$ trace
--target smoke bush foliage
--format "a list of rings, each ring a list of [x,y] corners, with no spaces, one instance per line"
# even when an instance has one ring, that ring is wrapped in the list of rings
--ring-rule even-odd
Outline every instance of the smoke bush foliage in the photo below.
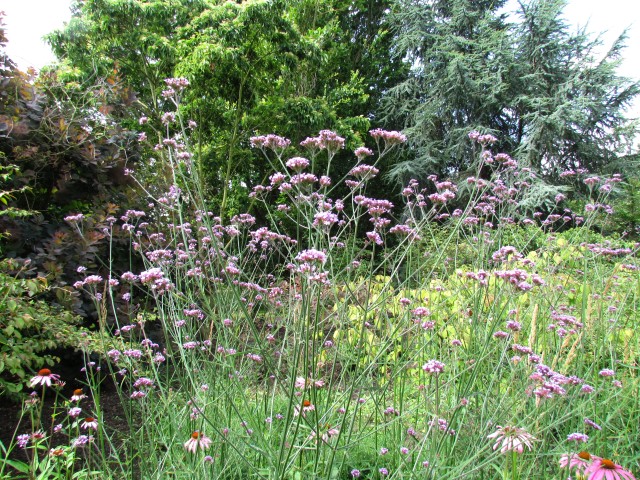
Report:
[[[63,417],[58,432],[69,439],[54,446],[53,436],[22,433],[17,441],[37,459],[40,446],[51,445],[54,458],[85,458],[76,466],[58,463],[59,472],[82,468],[101,471],[101,477],[188,478],[493,478],[502,471],[506,478],[546,478],[567,473],[569,459],[583,449],[592,452],[595,460],[583,460],[582,470],[600,468],[603,456],[632,469],[637,465],[638,380],[635,369],[640,345],[636,331],[638,282],[637,245],[590,241],[579,227],[557,236],[552,230],[561,226],[591,225],[611,209],[604,201],[617,177],[605,179],[580,174],[593,197],[584,216],[558,207],[560,213],[518,218],[515,207],[536,174],[507,155],[491,152],[495,138],[473,132],[470,139],[496,174],[489,179],[469,177],[470,201],[464,209],[449,208],[459,192],[456,183],[432,175],[427,187],[412,179],[402,191],[407,219],[400,224],[393,216],[394,205],[369,193],[366,183],[378,173],[379,161],[406,139],[398,132],[371,130],[372,148],[357,148],[348,176],[335,180],[316,170],[318,164],[330,166],[345,139],[328,129],[294,147],[288,139],[271,134],[252,137],[250,143],[274,169],[266,184],[254,187],[252,197],[263,204],[268,222],[260,225],[250,214],[238,214],[226,222],[206,210],[197,179],[197,156],[192,155],[179,113],[164,116],[166,136],[158,147],[175,182],[167,191],[150,197],[146,210],[126,210],[111,226],[130,233],[132,249],[145,262],[142,271],[112,272],[108,278],[86,270],[74,286],[92,295],[100,312],[106,362],[85,367],[94,402],[80,394],[62,403],[71,415]],[[118,385],[131,431],[115,437],[99,405],[99,378],[107,370]],[[518,223],[527,227],[539,248],[525,240],[515,246],[502,242]],[[42,371],[29,382],[44,392],[53,381],[51,372]],[[184,80],[168,79],[168,87],[178,93],[188,85]],[[334,199],[337,184],[344,182],[350,193]],[[82,229],[83,216],[68,216],[66,220]],[[150,296],[155,301],[153,312],[141,307]],[[129,307],[115,311],[122,299]]]

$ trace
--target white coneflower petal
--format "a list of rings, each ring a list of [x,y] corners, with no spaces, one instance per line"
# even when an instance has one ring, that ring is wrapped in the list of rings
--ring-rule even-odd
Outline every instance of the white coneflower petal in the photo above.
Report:
[[[92,417],[87,417],[81,425],[81,428],[86,429],[88,429],[97,430],[98,426],[98,423],[96,419]]]
[[[53,374],[50,369],[44,368],[39,370],[37,375],[31,378],[29,385],[32,389],[38,386],[45,386],[50,387],[54,382],[58,382],[59,378],[59,375]]]
[[[191,435],[190,439],[184,443],[184,448],[191,453],[195,453],[199,447],[203,451],[211,447],[212,441],[210,438],[198,431],[194,431]]]

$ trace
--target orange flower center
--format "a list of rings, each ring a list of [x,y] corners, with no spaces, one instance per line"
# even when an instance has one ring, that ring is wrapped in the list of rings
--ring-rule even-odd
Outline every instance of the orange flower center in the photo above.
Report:
[[[308,400],[304,400],[303,403],[303,407],[309,407],[311,404],[312,403]]]
[[[90,423],[94,422],[96,420],[92,417],[87,417],[86,419],[85,417],[85,422]]]
[[[577,456],[580,458],[587,461],[591,459],[591,455],[586,451],[582,451],[577,454]]]
[[[198,431],[194,431],[191,435],[191,437],[192,439],[196,440],[198,439],[200,435]]]
[[[45,368],[38,371],[38,376],[50,376],[52,372],[51,371],[50,369]]]
[[[601,463],[602,467],[606,469],[615,470],[616,466],[614,462],[608,459],[603,459],[605,458],[601,459]]]
[[[73,391],[73,395],[79,396],[83,394],[83,390],[81,389],[76,389]]]

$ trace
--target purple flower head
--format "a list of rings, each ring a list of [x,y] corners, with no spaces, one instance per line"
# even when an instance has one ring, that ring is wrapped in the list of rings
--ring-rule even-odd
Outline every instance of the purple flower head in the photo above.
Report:
[[[321,130],[318,135],[320,148],[323,148],[330,152],[335,152],[340,149],[344,148],[345,140],[343,137],[338,136],[335,132],[328,130]]]
[[[354,153],[359,160],[361,160],[366,157],[369,156],[373,155],[373,151],[368,148],[364,147],[358,147],[354,152]]]
[[[407,137],[403,134],[397,131],[388,131],[378,128],[379,129],[370,130],[369,133],[377,142],[382,139],[385,143],[385,148],[404,143],[407,141]]]
[[[581,433],[577,432],[568,435],[567,438],[568,441],[573,441],[577,443],[586,443],[589,439],[588,435]]]
[[[318,250],[312,249],[308,249],[310,250],[305,250],[301,252],[296,256],[296,260],[300,262],[311,263],[317,262],[323,264],[327,261],[327,255],[323,252]]]
[[[309,160],[305,158],[301,157],[293,157],[286,162],[286,166],[292,170],[299,172],[307,168],[310,164]]]
[[[254,148],[258,148],[263,149],[267,148],[273,150],[277,152],[281,152],[291,144],[290,140],[273,134],[250,137],[251,146]]]
[[[444,371],[445,365],[445,364],[437,360],[430,360],[422,366],[422,369],[426,372],[431,374],[438,375]]]

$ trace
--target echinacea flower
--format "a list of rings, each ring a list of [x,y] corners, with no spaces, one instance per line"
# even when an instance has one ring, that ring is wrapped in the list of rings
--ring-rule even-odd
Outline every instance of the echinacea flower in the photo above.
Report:
[[[315,406],[308,400],[304,400],[302,403],[302,416],[305,417],[305,413],[308,412],[313,411],[315,410]],[[299,416],[300,414],[300,410],[299,406],[296,405],[294,408],[294,416]]]
[[[63,448],[58,447],[58,448],[53,449],[52,447],[49,452],[50,456],[54,457],[58,457],[63,455],[65,453]]]
[[[59,375],[53,374],[48,368],[44,368],[39,370],[37,375],[31,378],[29,385],[32,389],[38,386],[43,386],[51,387],[51,385],[59,380]]]
[[[198,431],[194,431],[188,441],[184,443],[184,448],[191,453],[195,453],[198,448],[202,450],[206,450],[211,446],[212,442],[210,438]]]
[[[583,475],[586,468],[590,466],[591,459],[595,459],[587,451],[582,451],[576,454],[563,454],[560,459],[559,463],[561,468],[566,469],[568,466],[570,470],[575,470],[577,475]]]
[[[82,389],[74,389],[73,394],[70,399],[73,402],[78,402],[85,398],[88,398],[84,394]]]
[[[509,451],[515,452],[519,454],[523,453],[525,445],[530,451],[532,448],[532,441],[537,439],[523,429],[518,427],[508,426],[503,427],[498,426],[496,431],[492,434],[488,435],[487,438],[496,439],[496,443],[492,446],[495,451],[500,445],[500,453],[505,453]]]
[[[81,428],[91,430],[97,430],[98,426],[98,423],[96,419],[92,417],[87,417],[81,425]]]
[[[593,457],[593,463],[586,469],[584,473],[588,480],[636,480],[634,476],[630,471],[626,470],[619,465],[608,459],[603,458]]]

